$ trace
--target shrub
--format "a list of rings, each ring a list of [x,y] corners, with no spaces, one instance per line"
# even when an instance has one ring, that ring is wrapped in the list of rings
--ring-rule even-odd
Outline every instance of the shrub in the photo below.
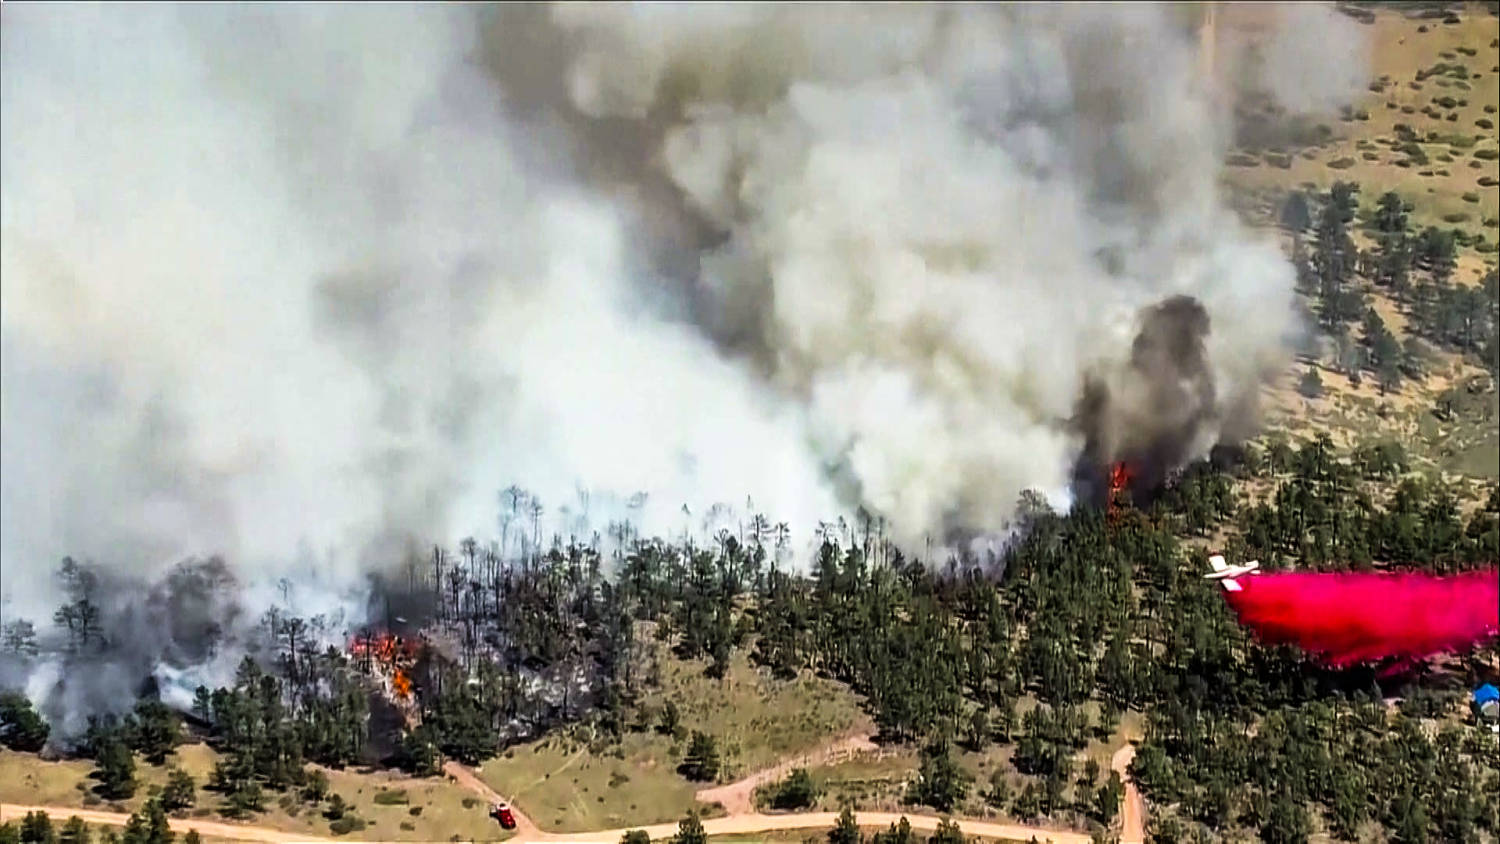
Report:
[[[1361,156],[1364,160],[1369,161],[1378,161],[1379,157],[1377,153],[1371,152],[1364,152]]]
[[[409,801],[408,794],[404,789],[380,790],[374,797],[374,802],[379,805],[406,805]]]
[[[806,769],[799,768],[794,770],[782,781],[777,786],[770,802],[773,808],[784,810],[791,810],[811,807],[818,797],[818,789]]]
[[[1305,397],[1311,399],[1321,398],[1323,394],[1323,386],[1317,370],[1309,369],[1298,383],[1298,392]]]
[[[346,815],[330,823],[330,831],[336,835],[342,835],[365,829],[366,825],[364,820],[353,815]]]
[[[1340,170],[1347,169],[1355,164],[1354,158],[1342,157],[1326,163],[1330,169]]]
[[[1442,216],[1442,221],[1452,224],[1457,224],[1465,222],[1470,219],[1470,214],[1463,212],[1454,212]]]
[[[420,816],[423,811],[423,806],[413,806],[408,809],[408,814],[414,817]]]
[[[1494,128],[1494,122],[1488,118],[1478,118],[1475,122],[1476,125],[1483,129],[1489,130]]]
[[[1245,167],[1255,167],[1259,165],[1259,160],[1252,156],[1242,153],[1235,153],[1227,157],[1227,162],[1230,166]]]
[[[1492,187],[1500,184],[1500,180],[1493,176],[1483,176],[1478,179],[1478,184],[1482,187]]]
[[[1485,104],[1483,107],[1483,111],[1487,114],[1495,114],[1497,111],[1497,107],[1493,104]]]
[[[1500,150],[1491,148],[1477,150],[1473,153],[1473,157],[1481,160],[1492,161],[1500,157]]]
[[[1493,243],[1484,242],[1486,243],[1479,243],[1474,247],[1476,251],[1482,254],[1491,254],[1497,252],[1497,245]]]
[[[1461,197],[1465,202],[1472,203],[1479,203],[1479,195],[1474,192],[1464,192]]]

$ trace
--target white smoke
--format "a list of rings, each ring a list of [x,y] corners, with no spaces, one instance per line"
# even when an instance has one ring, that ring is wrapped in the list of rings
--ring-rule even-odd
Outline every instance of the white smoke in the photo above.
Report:
[[[1197,76],[1191,29],[1155,6],[566,6],[521,10],[532,26],[471,6],[6,6],[3,11],[3,316],[0,583],[13,613],[44,620],[57,598],[44,574],[66,553],[146,578],[189,555],[223,554],[253,583],[323,578],[319,611],[356,614],[361,573],[398,563],[405,542],[493,536],[499,488],[516,482],[553,506],[576,500],[575,490],[648,495],[644,530],[671,534],[716,501],[743,501],[800,531],[860,505],[887,519],[903,542],[996,529],[1029,487],[1064,505],[1085,435],[1070,422],[1089,380],[1110,384],[1113,436],[1127,445],[1161,410],[1131,405],[1141,374],[1128,365],[1141,309],[1183,293],[1207,310],[1213,395],[1189,450],[1204,450],[1280,356],[1293,322],[1291,272],[1273,243],[1249,235],[1220,204],[1216,180],[1226,126]],[[537,54],[517,81],[503,60]]]

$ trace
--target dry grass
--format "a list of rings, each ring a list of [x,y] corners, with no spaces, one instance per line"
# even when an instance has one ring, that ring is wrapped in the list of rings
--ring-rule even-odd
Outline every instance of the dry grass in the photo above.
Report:
[[[626,734],[617,747],[590,749],[588,732],[576,730],[519,746],[482,766],[481,775],[498,792],[511,796],[522,810],[546,830],[566,832],[673,821],[697,804],[694,795],[703,784],[691,783],[676,772],[686,745],[653,731]],[[656,712],[667,698],[677,702],[685,731],[702,730],[718,738],[724,769],[719,780],[727,782],[772,765],[786,757],[818,747],[831,736],[848,731],[863,722],[856,697],[843,686],[805,674],[793,681],[776,681],[751,665],[745,651],[737,651],[723,680],[706,678],[704,661],[685,662],[661,655],[664,693],[653,694],[643,703]]]
[[[1331,118],[1324,121],[1334,132],[1333,139],[1317,148],[1284,150],[1291,156],[1291,167],[1284,169],[1262,160],[1258,167],[1227,167],[1226,178],[1232,186],[1254,189],[1282,189],[1309,182],[1324,191],[1336,180],[1358,181],[1366,203],[1392,189],[1414,204],[1413,225],[1464,228],[1472,232],[1484,231],[1491,244],[1497,239],[1496,227],[1482,228],[1482,221],[1500,216],[1500,187],[1479,185],[1480,178],[1496,176],[1500,163],[1474,157],[1476,150],[1496,149],[1498,115],[1483,110],[1500,102],[1500,76],[1494,72],[1500,52],[1493,44],[1497,19],[1475,3],[1462,12],[1460,23],[1451,25],[1432,20],[1414,20],[1392,10],[1378,11],[1375,22],[1365,28],[1371,38],[1370,77],[1383,90],[1366,92],[1352,111],[1368,115],[1368,120]],[[1414,130],[1429,161],[1427,165],[1398,166],[1407,156],[1398,150],[1396,124],[1404,124]],[[1480,275],[1485,264],[1494,264],[1494,252],[1485,257],[1469,252],[1459,268],[1458,278],[1466,282]],[[1416,81],[1419,71],[1429,70],[1439,63],[1463,66],[1469,78],[1462,80],[1441,73]],[[1466,104],[1440,109],[1437,119],[1421,111],[1445,96]],[[1338,159],[1353,159],[1353,164],[1340,170],[1327,166]],[[1449,214],[1467,214],[1468,220],[1456,224],[1442,219]],[[1465,201],[1464,194],[1477,195],[1478,202]],[[1454,136],[1462,136],[1459,145],[1447,143]],[[1475,51],[1474,57],[1459,52],[1459,48]],[[1439,140],[1427,141],[1428,133],[1437,133]],[[1366,160],[1366,152],[1376,155],[1374,161]],[[1489,120],[1489,129],[1478,124]]]
[[[441,841],[459,834],[464,840],[498,841],[508,837],[487,814],[487,808],[466,791],[441,779],[416,780],[390,772],[327,771],[331,792],[342,796],[353,814],[367,821],[365,830],[347,834],[350,840],[392,840]],[[139,808],[157,787],[165,783],[168,766],[153,767],[137,759],[137,777],[141,784],[133,798],[115,803],[101,803],[89,793],[93,764],[86,761],[44,761],[34,755],[0,750],[0,802],[104,809],[132,812]],[[329,823],[318,811],[296,800],[280,806],[278,795],[267,793],[267,811],[246,822],[252,825],[329,837]],[[190,815],[211,818],[219,796],[201,789],[218,758],[215,752],[203,744],[181,746],[169,761],[189,772],[199,784],[198,806]],[[375,804],[375,794],[384,789],[402,789],[409,795],[407,805]],[[421,807],[420,815],[409,814],[412,807]]]

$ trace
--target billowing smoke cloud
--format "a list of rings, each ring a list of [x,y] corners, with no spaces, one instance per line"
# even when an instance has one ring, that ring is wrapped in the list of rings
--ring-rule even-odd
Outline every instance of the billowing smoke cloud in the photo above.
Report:
[[[1187,460],[1238,422],[1293,327],[1291,272],[1273,243],[1250,236],[1221,206],[1215,181],[1225,126],[1198,73],[1191,26],[1149,6],[566,6],[188,7],[7,6],[3,13],[3,449],[0,547],[7,614],[46,619],[59,597],[46,573],[64,553],[99,563],[122,583],[152,584],[182,558],[222,555],[244,585],[323,578],[304,590],[303,610],[356,620],[363,574],[399,562],[409,543],[494,535],[498,488],[518,482],[573,519],[586,489],[596,527],[634,493],[646,532],[676,532],[716,501],[744,501],[800,530],[859,505],[886,518],[904,543],[982,533],[1002,526],[1025,488],[1066,504],[1074,466],[1085,449],[1150,448]],[[277,590],[252,586],[239,600],[242,617],[255,620]],[[1107,396],[1092,416],[1080,413],[1085,395]]]

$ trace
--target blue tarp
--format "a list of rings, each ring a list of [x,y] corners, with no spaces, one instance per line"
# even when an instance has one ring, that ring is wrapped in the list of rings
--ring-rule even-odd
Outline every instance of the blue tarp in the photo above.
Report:
[[[1482,706],[1487,702],[1496,701],[1500,701],[1500,690],[1491,684],[1484,684],[1475,689],[1473,696],[1473,701],[1475,705]]]

